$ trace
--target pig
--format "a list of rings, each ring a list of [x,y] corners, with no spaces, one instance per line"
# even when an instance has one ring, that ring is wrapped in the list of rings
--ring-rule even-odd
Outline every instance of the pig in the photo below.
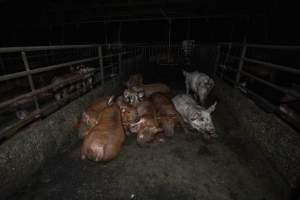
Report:
[[[81,119],[78,133],[79,137],[79,138],[83,138],[87,136],[89,132],[89,130],[98,124],[98,119],[99,115],[102,111],[105,108],[113,103],[113,96],[105,96],[98,99],[88,106],[87,110],[84,112],[83,113]]]
[[[150,96],[150,101],[154,104],[156,111],[159,124],[162,128],[163,129],[166,136],[171,137],[174,135],[174,129],[176,125],[180,122],[181,118],[177,111],[176,110],[170,98],[168,98],[165,94],[161,93],[155,93]]]
[[[128,89],[130,89],[135,86],[136,87],[140,87],[143,83],[143,76],[140,74],[134,74],[130,76],[128,80],[125,84]]]
[[[149,97],[153,94],[158,92],[168,94],[172,93],[171,92],[170,88],[165,84],[161,83],[155,83],[153,84],[143,84],[142,87],[144,91],[145,95],[145,97]]]
[[[131,135],[130,129],[130,125],[136,122],[137,122],[138,118],[139,118],[138,116],[137,109],[133,106],[125,102],[123,96],[119,96],[116,101],[119,107],[121,112],[122,124],[126,135],[129,136]]]
[[[201,105],[203,106],[205,105],[205,101],[207,97],[213,88],[215,84],[213,80],[209,76],[204,73],[199,73],[198,71],[192,72],[187,72],[183,70],[183,75],[185,76],[186,94],[189,94],[190,89],[193,91],[195,99],[199,99]]]
[[[70,69],[71,73],[65,74],[61,76],[56,76],[51,80],[51,84],[57,84],[57,86],[53,88],[53,90],[54,96],[57,101],[59,101],[66,98],[74,91],[82,89],[83,92],[86,92],[88,88],[91,89],[93,88],[94,80],[93,76],[95,72],[95,68],[90,68],[83,65],[78,65],[80,66],[72,67]],[[79,79],[75,83],[64,85],[63,82],[69,79]]]
[[[125,102],[131,105],[136,107],[139,103],[143,101],[145,95],[144,92],[143,88],[133,87],[130,89],[125,89],[123,93],[123,95],[124,99],[123,97],[124,102]]]
[[[209,136],[213,137],[217,137],[215,130],[215,127],[211,118],[211,113],[215,110],[217,102],[216,102],[207,109],[201,106],[197,105],[196,101],[189,95],[184,94],[180,94],[171,99],[174,104],[177,111],[179,112],[183,119],[185,123],[189,124],[192,128],[196,130],[205,134],[207,133]]]
[[[149,100],[145,100],[139,104],[137,108],[137,112],[139,117],[139,121],[130,125],[130,131],[137,134],[137,143],[142,146],[153,141],[157,133],[161,132],[162,130],[159,126],[156,116],[155,108],[153,104]]]
[[[98,125],[97,125],[91,129],[89,134],[84,140],[81,149],[81,159],[83,160],[87,158],[90,160],[98,162],[99,161],[108,161],[113,159],[117,157],[121,150],[124,141],[126,136],[125,136],[123,128],[121,122],[121,115],[120,110],[117,104],[113,104],[104,108],[100,114],[98,120]]]

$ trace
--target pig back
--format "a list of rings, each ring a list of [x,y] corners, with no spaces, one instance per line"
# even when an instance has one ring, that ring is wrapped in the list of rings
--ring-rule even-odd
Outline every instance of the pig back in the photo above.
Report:
[[[188,119],[187,118],[191,110],[192,109],[197,105],[195,101],[190,95],[181,94],[176,96],[172,99],[172,101],[176,109],[184,119]]]
[[[99,122],[94,128],[90,130],[90,132],[84,141],[81,150],[81,158],[83,159],[87,158],[94,161],[106,161],[114,159],[119,153],[121,151],[122,145],[125,139],[125,135],[121,123],[121,116],[120,111],[117,105],[113,105],[105,108],[103,110],[98,118]]]
[[[160,92],[160,93],[164,93],[168,94],[172,92],[171,91],[170,89],[167,85],[160,83],[155,83],[153,84],[145,84],[141,87],[144,89],[145,95],[146,97],[150,97],[152,94]]]
[[[97,119],[100,113],[103,109],[107,107],[107,104],[110,98],[109,96],[105,96],[96,100],[91,104],[89,105],[87,109],[82,115],[80,123],[79,132],[79,137],[81,138],[85,137],[88,133],[88,131],[96,125],[98,124],[98,120]]]

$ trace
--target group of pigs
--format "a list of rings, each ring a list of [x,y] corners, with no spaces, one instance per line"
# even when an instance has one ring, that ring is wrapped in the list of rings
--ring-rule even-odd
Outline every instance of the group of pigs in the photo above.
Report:
[[[142,74],[137,74],[131,75],[126,83],[126,88],[120,96],[105,96],[98,99],[88,107],[81,117],[79,131],[79,137],[83,139],[81,150],[81,159],[87,159],[95,161],[106,161],[114,159],[120,152],[126,137],[136,137],[137,144],[144,146],[149,144],[156,140],[163,141],[165,137],[172,137],[174,134],[174,128],[179,124],[187,133],[189,127],[203,133],[208,133],[209,136],[216,136],[214,126],[211,118],[211,114],[215,109],[216,103],[205,109],[203,105],[207,96],[214,86],[214,82],[210,77],[205,74],[197,72],[188,73],[184,71],[184,75],[186,79],[186,90],[187,94],[180,94],[172,98],[171,90],[167,85],[160,83],[148,84],[144,84]],[[194,93],[195,100],[188,94],[190,90]],[[196,104],[198,98],[201,105]]]

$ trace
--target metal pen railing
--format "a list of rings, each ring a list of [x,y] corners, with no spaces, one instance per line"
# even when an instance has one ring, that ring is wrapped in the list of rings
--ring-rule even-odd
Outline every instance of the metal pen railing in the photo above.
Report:
[[[21,102],[34,102],[34,110],[29,113],[26,117],[18,121],[12,120],[14,122],[0,128],[0,140],[8,138],[11,136],[21,128],[42,116],[48,115],[45,113],[51,113],[50,110],[55,111],[60,107],[80,96],[93,88],[89,88],[84,90],[77,90],[61,101],[47,102],[46,105],[41,105],[39,97],[43,94],[50,91],[58,87],[62,88],[75,83],[81,83],[91,77],[94,77],[93,87],[99,84],[102,88],[105,84],[105,80],[110,79],[122,78],[123,65],[121,64],[128,59],[135,59],[137,52],[142,53],[135,47],[125,48],[120,48],[111,52],[108,47],[104,45],[94,44],[89,45],[74,45],[52,46],[17,47],[10,47],[0,48],[1,67],[2,71],[0,71],[0,84],[9,81],[15,81],[22,78],[27,77],[27,85],[29,82],[30,91],[22,94],[17,94],[11,98],[0,101],[0,114],[4,112],[7,108],[13,108],[8,112],[12,114],[14,109]],[[90,73],[85,76],[77,76],[66,78],[58,83],[52,83],[50,82],[40,87],[37,87],[33,76],[39,76],[44,73],[48,76],[51,76],[60,70],[65,70],[65,74],[72,73],[66,69],[69,67],[82,64],[92,68],[94,73]],[[28,53],[34,54],[40,52],[49,52],[33,56],[43,58],[37,65],[38,67],[32,67],[29,58]],[[11,63],[11,59],[22,60],[24,68],[15,72],[10,73],[14,67]],[[62,56],[65,61],[61,63],[60,52],[54,54],[53,52],[63,50],[70,54],[70,57],[66,56]],[[112,74],[105,74],[105,69],[109,68]],[[47,61],[52,60],[51,64],[43,61]],[[79,57],[85,57],[81,59],[75,59],[79,56]],[[13,54],[13,57],[8,55]],[[51,95],[52,100],[54,95]],[[8,91],[11,93],[14,91]],[[1,96],[5,96],[3,93]]]
[[[252,89],[247,88],[246,86],[241,83],[241,76],[247,77],[260,83],[284,94],[292,96],[296,99],[300,99],[300,95],[299,91],[290,87],[286,87],[272,81],[264,78],[245,70],[245,62],[258,65],[269,70],[283,72],[296,76],[300,75],[300,69],[296,67],[291,67],[283,65],[270,62],[263,61],[258,59],[251,58],[247,55],[248,49],[252,48],[259,49],[269,50],[292,51],[300,50],[300,46],[276,45],[266,45],[241,43],[219,43],[217,47],[218,51],[216,59],[215,75],[219,75],[225,80],[230,82],[236,87],[249,94],[256,99],[269,107],[273,112],[282,114],[280,110],[278,105],[271,100],[264,97]],[[240,55],[232,55],[233,53],[232,48],[237,48]],[[236,68],[233,66],[237,64]],[[228,61],[232,61],[231,63]],[[231,72],[231,76],[229,75]],[[233,63],[238,62],[235,64]]]

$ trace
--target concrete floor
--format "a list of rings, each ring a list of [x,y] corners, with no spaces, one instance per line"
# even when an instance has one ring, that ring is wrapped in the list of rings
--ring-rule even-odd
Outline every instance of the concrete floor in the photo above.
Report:
[[[117,159],[107,163],[96,163],[89,161],[81,161],[79,157],[79,151],[80,143],[70,150],[59,155],[46,163],[44,168],[30,181],[28,185],[9,199],[40,199],[128,199],[172,199],[241,200],[275,200],[279,198],[269,181],[256,173],[247,165],[247,161],[243,160],[242,156],[232,150],[232,146],[228,146],[221,140],[209,142],[195,137],[186,137],[178,127],[175,137],[164,142],[166,143],[155,143],[148,147],[142,148],[137,145],[134,138],[128,138],[121,153]]]
[[[79,155],[80,143],[49,161],[44,166],[36,176],[27,183],[29,184],[9,199],[37,200],[44,199],[81,199],[97,200],[106,199],[134,199],[138,200],[165,199],[240,200],[274,200],[281,199],[279,192],[273,183],[265,175],[266,171],[262,165],[260,169],[253,166],[260,166],[260,162],[252,158],[251,153],[246,151],[238,140],[227,136],[229,132],[240,130],[238,122],[230,116],[230,110],[220,102],[213,116],[219,138],[209,142],[195,136],[186,136],[180,128],[177,129],[175,137],[167,140],[163,143],[154,143],[148,147],[142,148],[137,145],[133,137],[127,139],[120,155],[113,161],[106,163],[96,163],[89,161],[81,161]],[[180,88],[176,93],[183,92],[184,84],[183,80],[178,80],[174,84],[168,83],[173,88]],[[181,75],[181,70],[177,72],[179,78]],[[160,77],[164,76],[162,72]]]

